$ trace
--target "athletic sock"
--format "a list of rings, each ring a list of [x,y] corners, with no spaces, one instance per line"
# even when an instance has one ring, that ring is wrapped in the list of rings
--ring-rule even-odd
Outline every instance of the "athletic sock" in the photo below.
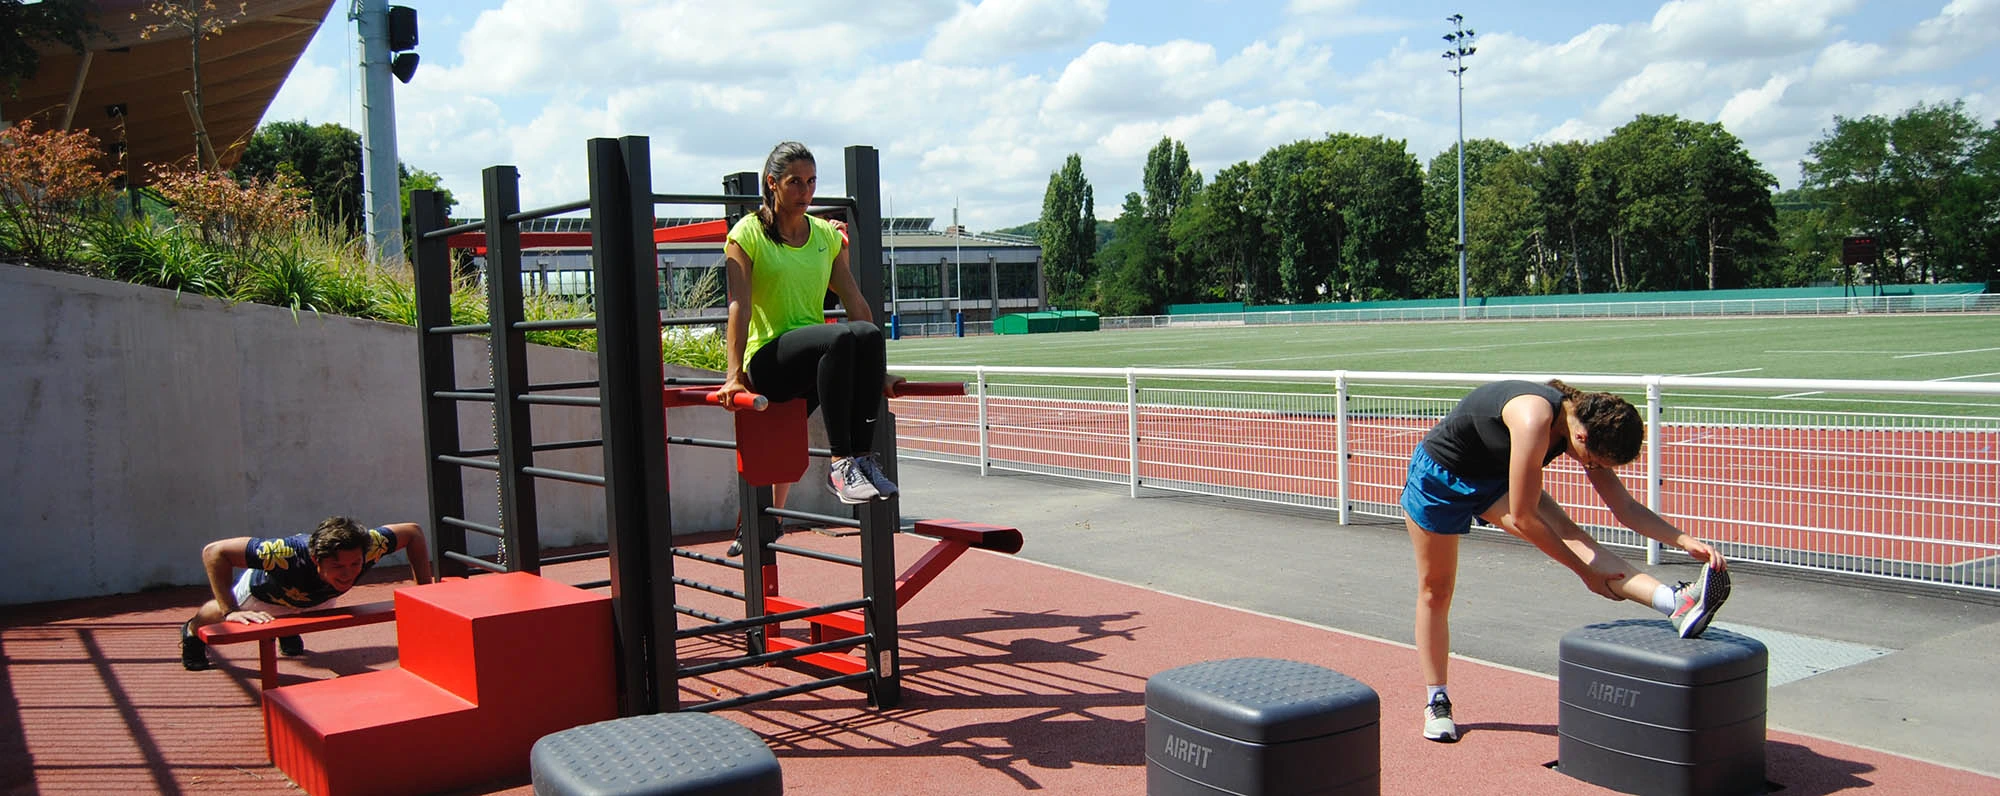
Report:
[[[1434,701],[1441,694],[1446,694],[1446,685],[1429,685],[1427,688],[1427,695],[1425,703],[1427,705]],[[1449,701],[1448,694],[1445,698]]]
[[[1652,607],[1666,615],[1671,616],[1676,608],[1673,589],[1662,582],[1656,588],[1652,596]]]

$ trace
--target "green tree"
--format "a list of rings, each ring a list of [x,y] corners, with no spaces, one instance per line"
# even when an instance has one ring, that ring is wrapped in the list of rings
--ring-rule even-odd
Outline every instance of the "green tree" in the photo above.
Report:
[[[362,141],[359,133],[334,123],[312,125],[300,120],[265,124],[252,135],[233,173],[241,180],[267,180],[281,173],[309,194],[314,215],[324,223],[355,236],[363,231]]]
[[[27,4],[19,0],[0,0],[0,77],[5,79],[8,97],[17,96],[20,80],[33,78],[39,71],[40,55],[36,45],[61,45],[82,54],[87,48],[87,39],[102,31],[95,23],[97,8],[88,0],[44,0]]]
[[[447,216],[455,203],[455,198],[450,191],[443,187],[440,175],[419,169],[411,169],[406,164],[398,162],[399,190],[399,205],[406,262],[415,263],[417,242],[411,210],[411,192],[418,190],[431,190],[439,193]]]
[[[1243,161],[1217,173],[1213,182],[1196,192],[1192,200],[1173,218],[1169,235],[1175,246],[1175,256],[1183,261],[1196,276],[1196,301],[1240,300],[1252,304],[1273,294],[1273,270],[1258,267],[1268,261],[1263,217],[1251,205],[1252,164]]]
[[[1142,224],[1113,225],[1114,240],[1123,240],[1133,234],[1143,234],[1144,238],[1133,241],[1133,248],[1124,256],[1131,258],[1130,267],[1117,276],[1143,280],[1145,284],[1132,286],[1134,293],[1152,298],[1155,304],[1149,311],[1158,311],[1159,305],[1190,300],[1202,294],[1190,261],[1178,256],[1170,236],[1173,220],[1201,190],[1202,176],[1191,168],[1185,144],[1164,137],[1149,153],[1142,175],[1144,194],[1140,210],[1146,222]]]
[[[1081,306],[1088,297],[1087,291],[1099,241],[1091,186],[1084,176],[1080,154],[1071,153],[1060,170],[1052,173],[1045,193],[1043,210],[1037,228],[1037,239],[1042,248],[1043,266],[1051,303],[1057,306]]]
[[[1145,200],[1137,193],[1128,193],[1119,217],[1112,222],[1114,231],[1110,242],[1097,254],[1096,270],[1098,277],[1093,281],[1091,305],[1101,313],[1118,316],[1155,314],[1163,302],[1161,292],[1165,287],[1157,278],[1164,237],[1158,221],[1148,212]]]
[[[1423,250],[1408,259],[1402,279],[1408,296],[1422,298],[1454,297],[1458,295],[1457,221],[1458,149],[1455,144],[1433,158],[1423,173],[1422,218],[1427,232]],[[1489,164],[1507,156],[1512,151],[1505,143],[1491,139],[1473,139],[1465,142],[1465,175],[1468,218],[1471,212],[1471,204]],[[1468,250],[1468,278],[1474,267]],[[1468,239],[1474,234],[1468,219]]]

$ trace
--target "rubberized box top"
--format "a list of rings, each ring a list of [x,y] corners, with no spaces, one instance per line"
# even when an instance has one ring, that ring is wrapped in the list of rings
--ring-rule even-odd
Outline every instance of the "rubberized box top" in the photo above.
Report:
[[[1583,626],[1564,635],[1559,644],[1559,661],[1669,684],[1698,685],[1729,681],[1767,670],[1767,651],[1764,644],[1756,639],[1710,626],[1698,639],[1681,639],[1666,619],[1627,620]]]
[[[725,718],[703,713],[672,713],[635,716],[585,725],[544,736],[533,745],[529,759],[536,796],[634,796],[669,793],[690,796],[782,796],[782,773],[776,757],[755,733]]]
[[[1249,742],[1271,744],[1324,736],[1367,726],[1379,720],[1379,698],[1371,687],[1340,673],[1307,663],[1267,658],[1238,658],[1190,664],[1153,675],[1146,685],[1146,706],[1150,710],[1183,723],[1221,736]]]

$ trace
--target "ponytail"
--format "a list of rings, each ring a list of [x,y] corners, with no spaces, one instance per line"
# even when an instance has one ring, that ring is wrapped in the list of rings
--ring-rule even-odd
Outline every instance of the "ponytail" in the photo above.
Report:
[[[1562,393],[1564,402],[1571,406],[1579,422],[1583,423],[1590,451],[1618,464],[1628,463],[1637,458],[1645,436],[1644,425],[1635,407],[1622,397],[1606,392],[1583,392],[1555,378],[1547,384]]]
[[[775,197],[770,186],[772,180],[784,174],[793,162],[801,160],[811,163],[816,162],[811,152],[800,142],[786,141],[778,144],[769,154],[759,179],[759,192],[762,200],[756,214],[768,239],[775,243],[783,244],[783,240],[777,227],[775,212]]]

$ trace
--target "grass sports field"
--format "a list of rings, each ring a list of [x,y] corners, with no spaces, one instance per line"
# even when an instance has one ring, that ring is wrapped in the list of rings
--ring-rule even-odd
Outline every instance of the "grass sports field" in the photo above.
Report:
[[[1243,327],[1237,326],[897,340],[888,347],[891,368],[909,365],[1275,369],[1712,376],[1737,378],[1874,379],[2000,382],[2000,314],[1935,314],[1732,318],[1369,323]],[[2000,399],[1951,397],[1936,399],[1941,415],[2000,415]],[[1924,411],[1898,401],[1900,411]]]

